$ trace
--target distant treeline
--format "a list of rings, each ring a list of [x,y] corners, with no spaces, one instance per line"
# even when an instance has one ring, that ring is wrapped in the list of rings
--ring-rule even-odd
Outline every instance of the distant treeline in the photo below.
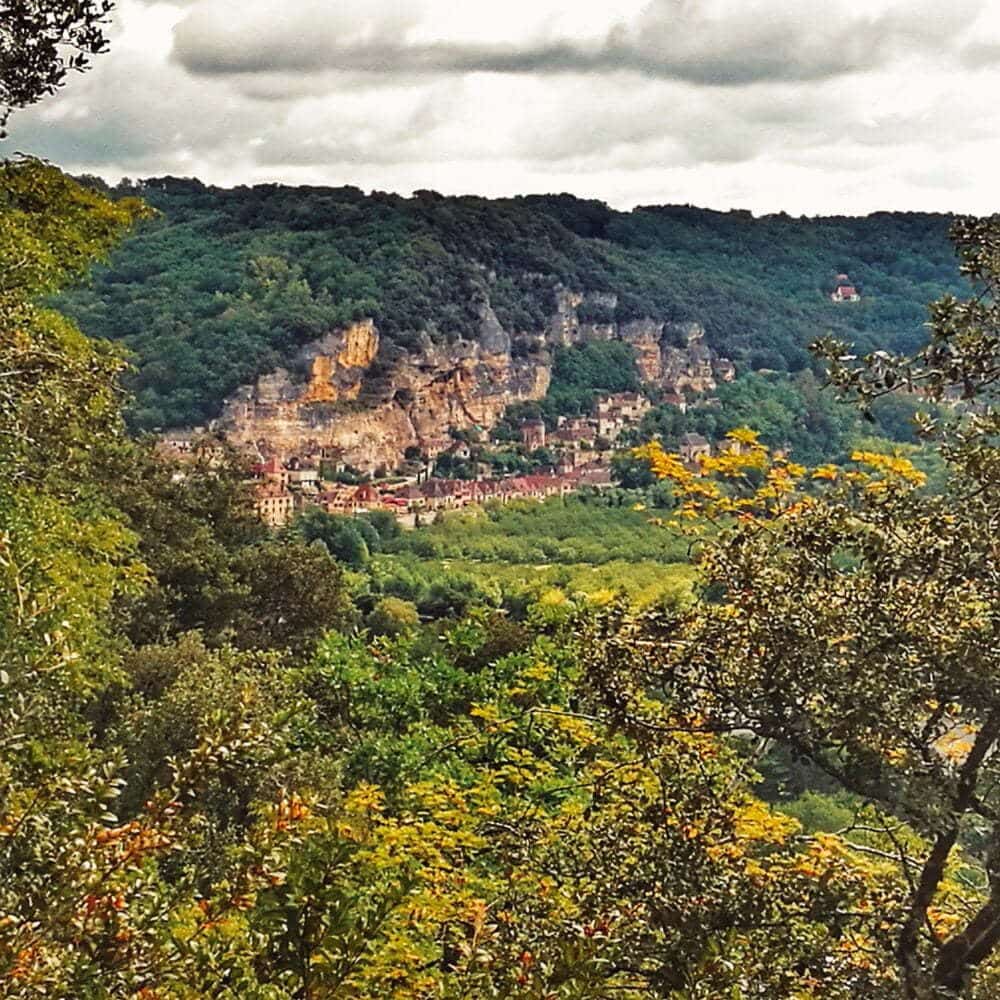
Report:
[[[920,339],[928,301],[961,287],[944,214],[880,213],[864,218],[797,219],[780,214],[756,219],[744,211],[723,213],[683,206],[645,207],[626,213],[564,194],[496,200],[418,192],[411,198],[353,188],[258,186],[228,190],[170,177],[119,184],[112,195],[139,195],[162,213],[126,240],[88,286],[63,294],[58,306],[77,319],[87,334],[121,340],[134,354],[132,422],[142,428],[200,422],[216,413],[222,399],[235,387],[288,360],[300,345],[339,325],[371,315],[384,335],[384,364],[396,350],[416,348],[422,330],[441,342],[477,336],[482,304],[488,300],[505,328],[513,332],[540,331],[553,311],[555,287],[617,294],[617,306],[587,305],[585,319],[622,322],[642,317],[704,323],[711,346],[746,367],[798,371],[811,364],[806,346],[817,334],[832,333],[865,347],[912,348]],[[828,298],[837,272],[846,272],[864,295],[860,303],[836,306]]]

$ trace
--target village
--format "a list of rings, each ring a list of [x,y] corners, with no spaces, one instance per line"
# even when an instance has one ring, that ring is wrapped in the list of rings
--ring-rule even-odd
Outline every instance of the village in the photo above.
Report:
[[[261,518],[272,527],[281,527],[302,510],[311,507],[350,517],[380,510],[392,513],[403,527],[410,528],[432,522],[440,511],[566,496],[582,488],[605,489],[612,485],[611,458],[628,431],[635,429],[652,404],[644,394],[636,392],[599,396],[591,417],[559,417],[555,429],[549,433],[543,420],[530,419],[520,422],[516,454],[548,456],[552,462],[522,474],[496,475],[492,464],[482,461],[483,434],[472,431],[438,447],[430,447],[406,461],[395,476],[355,484],[338,481],[348,471],[336,449],[325,448],[281,459],[275,456],[253,464],[256,506]],[[441,469],[460,470],[464,475],[440,475]]]
[[[655,357],[636,356],[647,389],[597,395],[589,415],[561,416],[548,422],[536,417],[506,420],[503,434],[494,426],[492,435],[479,425],[456,428],[445,425],[424,436],[419,446],[407,447],[395,468],[375,463],[372,452],[347,451],[328,437],[316,441],[307,432],[282,445],[280,435],[234,436],[221,427],[178,431],[161,436],[161,448],[176,457],[209,457],[227,440],[249,459],[256,506],[261,519],[273,528],[281,528],[306,509],[317,508],[332,514],[354,516],[382,510],[392,513],[404,529],[432,523],[441,511],[567,495],[583,489],[605,490],[613,486],[612,459],[623,450],[640,443],[640,423],[656,402],[685,412],[692,407],[718,407],[715,387],[736,378],[736,368],[728,358],[715,356],[705,344],[703,327],[693,322],[681,330],[684,347],[655,346]],[[711,444],[698,434],[686,434],[677,442],[682,459],[695,467],[701,455],[711,453]]]
[[[645,394],[627,392],[598,397],[591,417],[560,417],[551,433],[542,419],[524,420],[520,425],[520,451],[531,455],[550,451],[553,464],[525,474],[494,475],[490,464],[475,461],[477,443],[459,438],[432,456],[422,456],[403,467],[400,475],[377,481],[349,484],[330,478],[346,471],[335,450],[326,449],[281,460],[276,457],[252,465],[257,510],[264,522],[280,528],[305,508],[318,508],[332,514],[355,516],[375,511],[390,511],[404,529],[431,523],[441,511],[527,500],[541,501],[553,497],[565,497],[584,488],[604,490],[613,486],[611,460],[653,405]],[[692,468],[713,451],[711,443],[700,434],[684,434],[679,442],[680,459]],[[435,460],[443,457],[472,468],[471,478],[434,475]]]
[[[390,512],[404,529],[432,523],[441,512],[486,505],[564,497],[583,489],[605,490],[613,486],[612,457],[635,442],[639,424],[653,404],[643,392],[625,392],[599,396],[589,417],[559,417],[551,431],[540,418],[520,421],[517,442],[491,441],[512,456],[544,456],[550,461],[527,472],[497,475],[493,464],[480,460],[486,443],[475,433],[460,435],[448,444],[408,458],[393,475],[361,481],[345,463],[340,448],[307,443],[297,454],[264,456],[258,452],[249,456],[255,506],[260,518],[273,529],[285,526],[299,513],[310,508],[344,516],[358,516],[377,511]],[[160,447],[175,458],[221,462],[225,447],[221,439],[207,435],[164,435]],[[711,454],[712,444],[699,434],[685,434],[678,443],[681,460],[695,468],[703,455]],[[442,468],[462,471],[462,475],[441,475]]]

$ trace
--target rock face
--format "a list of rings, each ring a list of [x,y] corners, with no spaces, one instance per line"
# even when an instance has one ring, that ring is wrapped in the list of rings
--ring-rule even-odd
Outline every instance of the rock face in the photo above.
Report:
[[[661,343],[663,336],[664,324],[645,319],[630,322],[623,325],[618,333],[622,340],[632,345],[636,356],[636,363],[643,381],[655,384],[660,380],[662,373],[662,356]]]
[[[513,359],[510,338],[487,305],[483,308],[481,339],[438,346],[424,336],[421,349],[386,363],[389,370],[371,378],[378,355],[379,335],[370,319],[329,335],[304,347],[293,366],[261,376],[253,386],[244,386],[227,400],[217,425],[234,444],[270,453],[295,453],[307,443],[341,451],[345,462],[367,472],[395,468],[412,446],[432,455],[450,444],[449,429],[491,428],[511,402],[542,399],[549,388],[550,366],[546,353]]]
[[[260,377],[255,384],[242,387],[227,400],[217,426],[235,444],[267,454],[291,455],[309,446],[335,450],[346,463],[366,472],[395,469],[411,447],[432,456],[451,444],[449,430],[492,429],[510,403],[543,399],[551,378],[551,348],[590,341],[620,339],[633,346],[642,380],[675,393],[712,391],[716,384],[713,373],[718,362],[704,343],[704,330],[697,324],[675,325],[644,318],[619,325],[612,321],[617,300],[613,294],[556,290],[556,308],[544,331],[508,333],[486,301],[479,306],[480,328],[477,339],[442,344],[423,333],[418,350],[407,352],[382,344],[372,320],[361,321],[304,346],[290,365]]]

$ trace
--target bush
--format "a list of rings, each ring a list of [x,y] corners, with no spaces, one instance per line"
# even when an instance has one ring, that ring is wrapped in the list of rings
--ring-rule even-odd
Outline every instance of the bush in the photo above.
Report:
[[[365,620],[367,628],[375,635],[394,636],[405,632],[418,625],[420,620],[416,605],[409,601],[390,596],[380,599]]]

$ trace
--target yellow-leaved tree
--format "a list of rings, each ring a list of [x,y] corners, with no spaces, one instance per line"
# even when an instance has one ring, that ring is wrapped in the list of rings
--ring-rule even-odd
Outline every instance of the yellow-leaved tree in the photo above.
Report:
[[[877,353],[858,362],[840,343],[820,342],[836,384],[866,405],[875,397],[900,390],[951,403],[952,417],[938,425],[924,420],[924,432],[937,440],[950,474],[945,490],[932,494],[922,473],[901,455],[857,450],[843,467],[803,468],[781,454],[772,454],[747,430],[735,431],[722,453],[689,467],[654,444],[643,452],[656,474],[673,481],[680,501],[674,525],[692,532],[702,581],[696,602],[687,611],[645,623],[620,648],[643,648],[643,658],[627,658],[628,670],[602,660],[596,679],[624,724],[654,729],[661,724],[643,695],[652,689],[693,720],[693,731],[740,733],[781,744],[831,777],[860,802],[859,820],[903,891],[870,946],[874,962],[893,968],[899,996],[911,999],[994,995],[1000,924],[1000,547],[1000,419],[993,407],[1000,368],[1000,221],[962,221],[954,232],[965,272],[977,286],[977,297],[966,302],[948,298],[932,306],[929,345],[910,358]]]

